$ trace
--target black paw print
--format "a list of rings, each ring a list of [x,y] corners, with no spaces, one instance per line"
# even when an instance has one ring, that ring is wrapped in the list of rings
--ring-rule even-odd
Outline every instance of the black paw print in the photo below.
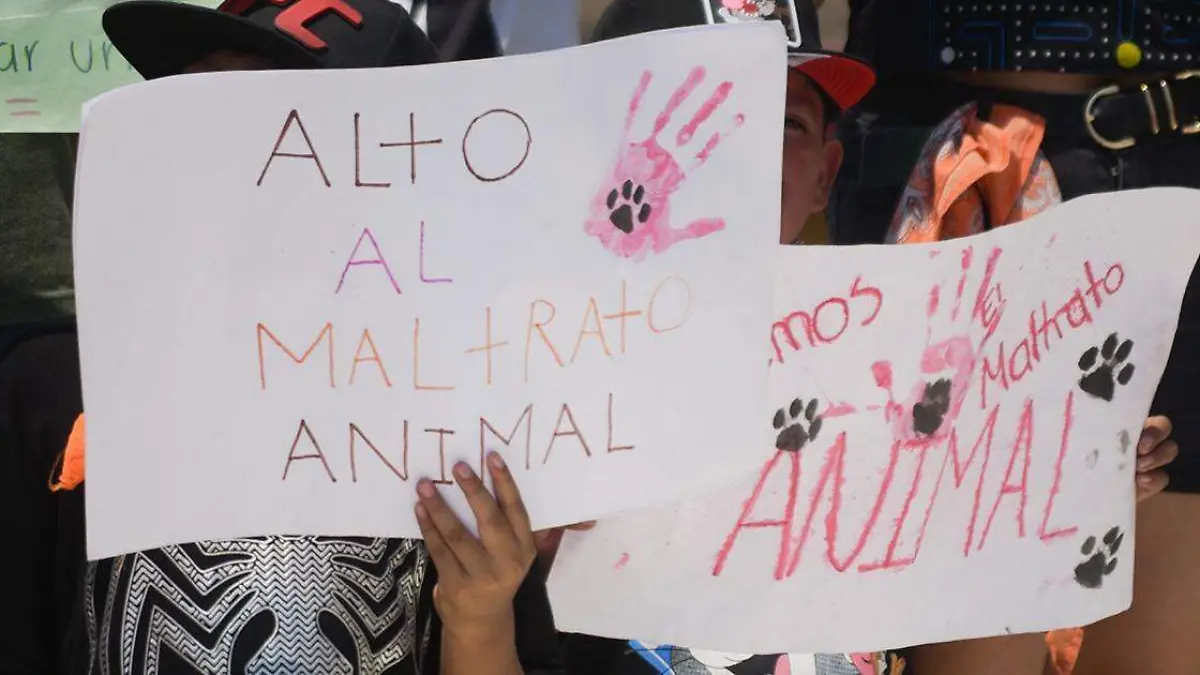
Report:
[[[916,433],[927,436],[931,436],[939,430],[950,407],[950,399],[952,384],[950,380],[944,378],[926,384],[922,398],[918,403],[914,404],[912,412],[913,422],[913,429]]]
[[[607,205],[611,212],[609,218],[610,222],[618,229],[625,233],[631,233],[635,225],[635,209],[637,209],[636,217],[637,223],[646,223],[652,212],[652,206],[642,203],[645,193],[644,186],[636,185],[630,180],[626,180],[619,191],[614,188],[607,197]]]
[[[1084,373],[1079,382],[1080,389],[1092,396],[1108,401],[1113,401],[1116,384],[1126,385],[1134,374],[1134,365],[1126,363],[1134,344],[1130,339],[1120,343],[1116,332],[1107,337],[1102,346],[1089,348],[1081,356],[1078,363],[1079,367]]]
[[[816,438],[822,425],[822,418],[816,414],[817,400],[813,398],[806,407],[800,399],[794,399],[788,407],[777,410],[773,419],[773,426],[778,432],[776,440],[777,449],[795,452],[800,450],[810,441]]]
[[[1124,537],[1119,527],[1113,527],[1102,537],[1102,544],[1098,549],[1096,539],[1093,535],[1087,538],[1081,548],[1081,553],[1085,556],[1091,556],[1075,567],[1074,578],[1079,585],[1085,588],[1096,589],[1102,586],[1104,578],[1114,571],[1118,563],[1116,556]]]

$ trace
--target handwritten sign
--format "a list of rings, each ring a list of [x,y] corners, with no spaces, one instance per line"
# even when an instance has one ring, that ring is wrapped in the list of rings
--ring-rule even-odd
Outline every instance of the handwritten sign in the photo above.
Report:
[[[88,553],[101,557],[181,541],[276,533],[415,536],[415,481],[425,476],[449,484],[452,463],[462,459],[479,468],[486,450],[500,451],[515,470],[536,527],[549,527],[696,495],[759,463],[735,449],[747,438],[770,441],[758,418],[767,394],[760,328],[770,317],[781,169],[760,159],[780,154],[785,73],[759,67],[784,58],[774,27],[734,30],[689,30],[515,59],[370,71],[205,74],[146,83],[110,93],[88,104],[82,134],[75,246],[88,442]],[[728,177],[754,174],[755,180],[727,190]]]
[[[4,3],[0,11],[0,133],[59,132],[75,132],[79,129],[81,104],[89,99],[105,91],[139,81],[140,77],[107,39],[101,26],[102,11],[116,0],[53,2],[46,0],[17,0]],[[218,0],[194,0],[192,4],[215,6]]]
[[[772,408],[759,415],[777,436],[768,453],[742,445],[763,464],[734,488],[680,507],[601,521],[598,530],[565,539],[550,582],[556,617],[562,630],[743,653],[848,652],[1086,624],[1128,608],[1132,594],[1135,445],[1169,351],[1186,282],[1200,250],[1196,234],[1200,191],[1164,189],[1091,197],[1068,203],[1024,223],[968,239],[927,246],[781,249],[772,344]]]

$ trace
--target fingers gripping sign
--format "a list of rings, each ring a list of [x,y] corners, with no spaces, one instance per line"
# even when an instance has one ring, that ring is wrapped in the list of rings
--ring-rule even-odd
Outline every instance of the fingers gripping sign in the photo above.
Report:
[[[1179,456],[1179,445],[1169,438],[1172,431],[1172,424],[1169,418],[1162,416],[1155,416],[1147,419],[1137,446],[1136,492],[1137,500],[1141,501],[1163,491],[1168,486],[1169,476],[1165,468]]]
[[[535,532],[535,538],[539,560],[547,569],[552,565],[566,531],[575,531],[579,532],[591,530],[595,527],[597,521],[586,521],[581,523]]]
[[[724,219],[717,217],[700,218],[678,229],[672,225],[670,211],[671,196],[684,184],[688,173],[704,164],[723,139],[745,120],[739,113],[726,123],[728,128],[705,137],[698,131],[725,103],[733,88],[733,82],[722,81],[674,136],[673,153],[665,148],[660,138],[676,112],[705,80],[706,70],[699,66],[692,69],[686,79],[675,91],[655,119],[652,133],[643,141],[631,142],[629,136],[653,77],[649,71],[644,72],[630,102],[621,148],[615,167],[593,199],[585,229],[586,233],[597,238],[606,248],[621,257],[640,259],[649,251],[661,253],[681,242],[706,236],[725,229]]]
[[[418,523],[439,576],[434,592],[435,606],[448,631],[468,631],[478,627],[485,628],[511,617],[512,601],[537,555],[537,549],[529,518],[512,475],[497,453],[488,456],[488,469],[493,481],[495,497],[487,490],[482,481],[465,462],[454,466],[455,477],[478,523],[479,537],[475,536],[454,513],[430,480],[423,480],[418,485],[419,501],[415,508]]]

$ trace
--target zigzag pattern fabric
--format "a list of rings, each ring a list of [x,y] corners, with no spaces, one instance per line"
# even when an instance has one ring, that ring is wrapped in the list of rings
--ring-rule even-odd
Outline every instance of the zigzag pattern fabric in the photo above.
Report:
[[[432,608],[424,606],[421,590],[430,563],[424,549],[417,540],[298,537],[269,537],[172,546],[91,564],[86,577],[85,600],[93,670],[104,674],[171,675],[178,673],[217,673],[365,675],[418,675],[430,634]]]

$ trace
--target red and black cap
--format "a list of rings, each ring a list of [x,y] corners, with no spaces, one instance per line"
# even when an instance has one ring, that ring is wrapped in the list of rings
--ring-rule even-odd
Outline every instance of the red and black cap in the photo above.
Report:
[[[811,0],[613,0],[596,25],[592,37],[593,42],[645,32],[696,25],[741,23],[778,20],[785,26],[788,43],[788,65],[803,73],[817,85],[844,111],[859,102],[875,83],[875,74],[871,66],[864,61],[846,54],[822,49],[816,10]]]
[[[226,49],[263,56],[278,69],[330,69],[398,66],[437,62],[437,52],[424,33],[401,6],[388,0],[225,0],[216,10],[170,0],[131,0],[113,5],[103,13],[103,28],[117,49],[145,79],[152,79],[181,73],[183,69],[214,50]]]

